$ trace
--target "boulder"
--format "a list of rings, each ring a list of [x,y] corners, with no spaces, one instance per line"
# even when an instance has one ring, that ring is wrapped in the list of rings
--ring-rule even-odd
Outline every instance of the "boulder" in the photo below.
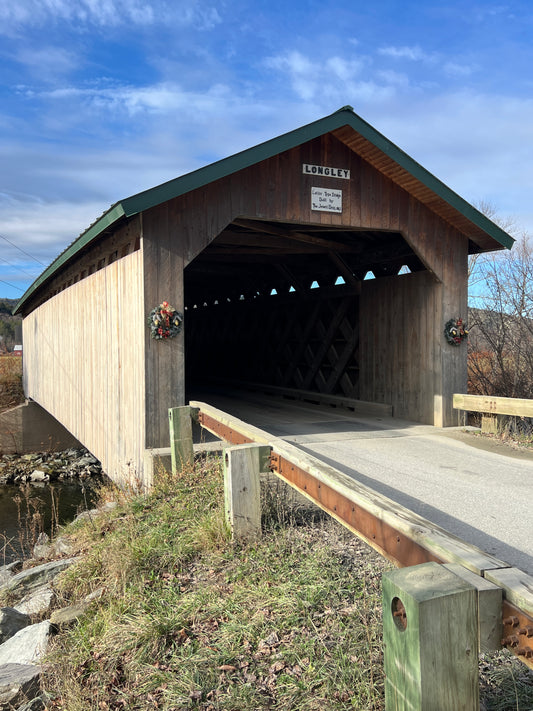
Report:
[[[29,616],[18,611],[10,607],[2,607],[0,610],[0,644],[12,637],[20,630],[30,625],[31,621]]]
[[[50,607],[54,597],[54,592],[51,586],[46,584],[32,591],[22,598],[13,608],[20,612],[29,615],[40,615],[46,613]]]
[[[14,663],[21,665],[39,664],[40,660],[47,651],[49,635],[50,635],[50,622],[48,620],[28,626],[22,629],[4,643],[0,645],[0,666]]]
[[[30,568],[22,571],[11,578],[6,587],[7,591],[12,594],[21,596],[37,588],[54,579],[57,575],[75,562],[77,558],[68,558],[54,561]]]
[[[40,687],[40,679],[41,671],[39,666],[13,663],[8,663],[0,666],[0,711],[7,711],[15,708],[26,701],[26,699],[34,697],[39,693]]]

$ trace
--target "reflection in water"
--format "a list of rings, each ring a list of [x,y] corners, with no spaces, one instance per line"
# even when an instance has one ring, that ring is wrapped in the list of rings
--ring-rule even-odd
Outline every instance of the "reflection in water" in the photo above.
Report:
[[[50,484],[35,483],[20,485],[0,485],[0,566],[22,556],[20,541],[21,534],[36,528],[38,534],[41,530],[50,535],[52,525],[57,524],[61,525],[70,521],[81,511],[92,507],[97,497],[97,488],[91,484],[83,486],[79,483],[61,481]],[[42,524],[34,516],[37,512],[42,515]],[[53,512],[57,512],[57,523],[55,516]],[[30,553],[26,550],[26,557]]]

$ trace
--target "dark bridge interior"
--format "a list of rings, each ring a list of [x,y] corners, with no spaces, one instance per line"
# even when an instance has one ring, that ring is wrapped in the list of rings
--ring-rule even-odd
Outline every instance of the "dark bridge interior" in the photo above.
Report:
[[[392,231],[347,230],[342,228],[238,219],[229,225],[185,270],[185,334],[187,387],[190,393],[200,384],[205,387],[208,374],[213,380],[251,382],[358,398],[359,297],[362,281],[366,278],[378,278],[425,270],[424,266],[400,233]]]

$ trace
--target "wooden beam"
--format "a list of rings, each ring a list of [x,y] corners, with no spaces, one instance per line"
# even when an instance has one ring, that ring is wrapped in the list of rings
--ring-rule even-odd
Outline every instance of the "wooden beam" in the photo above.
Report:
[[[344,252],[353,252],[354,248],[343,243],[312,236],[298,231],[292,231],[283,227],[252,220],[236,219],[234,224],[268,234],[282,237],[286,239],[322,247],[328,251],[332,250]]]
[[[361,288],[361,282],[354,274],[351,269],[341,257],[335,252],[330,252],[329,257],[330,259],[340,271],[340,275],[344,278],[346,283],[360,290]]]
[[[453,407],[457,409],[475,412],[489,413],[495,415],[506,415],[524,417],[533,417],[533,399],[526,399],[502,397],[490,396],[483,396],[460,394],[455,393],[453,396]]]

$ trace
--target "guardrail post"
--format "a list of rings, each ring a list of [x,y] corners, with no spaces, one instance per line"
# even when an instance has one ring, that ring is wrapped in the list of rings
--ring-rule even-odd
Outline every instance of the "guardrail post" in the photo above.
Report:
[[[225,448],[223,458],[225,505],[226,519],[231,528],[233,540],[254,540],[261,536],[260,478],[260,472],[266,470],[266,460],[270,452],[270,447],[262,445],[239,445]]]
[[[432,562],[387,572],[383,576],[383,623],[386,711],[479,711],[477,593],[472,585],[439,564]]]
[[[194,461],[194,455],[192,435],[191,408],[188,405],[169,409],[169,423],[172,473],[175,473]]]

